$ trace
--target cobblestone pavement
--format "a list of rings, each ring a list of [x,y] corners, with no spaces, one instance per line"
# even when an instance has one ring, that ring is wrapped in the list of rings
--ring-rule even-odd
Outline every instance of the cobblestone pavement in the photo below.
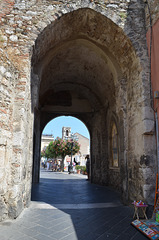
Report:
[[[33,186],[32,201],[30,207],[24,210],[20,216],[15,220],[8,220],[0,224],[0,240],[103,240],[107,239],[116,240],[143,240],[147,238],[138,231],[131,225],[133,210],[129,207],[122,205],[118,194],[110,189],[103,186],[99,186],[86,181],[86,176],[77,174],[59,173],[50,172],[42,169],[40,183]]]

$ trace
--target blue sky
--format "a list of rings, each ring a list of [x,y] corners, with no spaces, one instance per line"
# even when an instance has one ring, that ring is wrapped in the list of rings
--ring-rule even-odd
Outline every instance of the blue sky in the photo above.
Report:
[[[58,137],[56,136],[62,137],[62,127],[71,127],[71,133],[75,133],[77,132],[82,135],[88,138],[90,138],[89,133],[85,124],[78,119],[73,117],[67,116],[61,116],[63,117],[59,117],[52,120],[46,125],[43,131],[43,134],[53,134],[54,138]]]

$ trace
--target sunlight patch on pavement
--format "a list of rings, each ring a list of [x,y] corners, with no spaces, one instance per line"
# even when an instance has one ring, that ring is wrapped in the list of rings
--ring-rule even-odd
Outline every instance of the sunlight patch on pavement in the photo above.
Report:
[[[53,205],[42,202],[38,202],[34,201],[34,203],[32,200],[30,207],[30,208],[39,209],[84,209],[101,208],[106,208],[117,207],[124,206],[119,202],[114,202],[116,203],[109,202],[111,203],[94,203],[78,204],[53,204]]]

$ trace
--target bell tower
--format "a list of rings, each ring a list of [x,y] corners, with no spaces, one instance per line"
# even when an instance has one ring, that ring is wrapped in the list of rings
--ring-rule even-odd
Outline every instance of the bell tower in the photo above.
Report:
[[[71,138],[71,128],[69,127],[63,127],[62,130],[62,139],[69,138],[67,139]]]

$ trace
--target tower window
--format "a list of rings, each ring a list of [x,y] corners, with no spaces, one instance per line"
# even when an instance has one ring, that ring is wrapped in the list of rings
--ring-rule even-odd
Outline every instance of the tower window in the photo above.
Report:
[[[66,136],[68,136],[68,130],[66,130]]]

